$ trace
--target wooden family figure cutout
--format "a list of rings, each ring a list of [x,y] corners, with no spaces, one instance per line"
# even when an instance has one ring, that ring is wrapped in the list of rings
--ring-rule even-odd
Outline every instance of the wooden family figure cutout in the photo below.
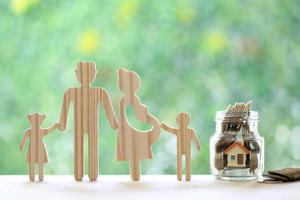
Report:
[[[177,123],[179,128],[172,128],[165,124],[160,124],[157,118],[148,112],[148,108],[142,103],[136,93],[137,93],[141,85],[141,80],[138,74],[133,71],[122,69],[118,71],[119,88],[123,94],[119,103],[119,116],[117,120],[109,94],[105,89],[91,86],[96,77],[96,68],[94,62],[80,62],[77,66],[76,72],[77,78],[80,83],[80,87],[68,89],[64,94],[59,123],[54,124],[51,128],[45,129],[39,128],[47,115],[36,113],[28,115],[29,122],[33,126],[25,132],[20,147],[21,151],[23,149],[27,138],[30,138],[29,148],[27,156],[27,160],[29,164],[29,175],[31,181],[34,181],[35,173],[35,164],[39,164],[39,180],[42,181],[44,176],[44,164],[48,162],[47,151],[43,139],[43,137],[52,131],[57,128],[61,131],[65,131],[67,127],[70,107],[73,103],[74,115],[74,176],[76,181],[81,181],[84,175],[84,137],[86,133],[88,137],[88,176],[91,181],[96,181],[99,174],[99,152],[98,148],[99,116],[99,107],[102,103],[111,128],[117,129],[116,161],[128,161],[131,177],[131,179],[136,181],[140,179],[141,169],[140,170],[141,161],[145,159],[152,159],[152,152],[151,145],[159,138],[161,127],[167,131],[177,136],[177,174],[178,180],[182,180],[182,156],[185,155],[186,161],[186,180],[190,180],[191,176],[191,141],[194,140],[199,151],[200,149],[200,143],[195,131],[188,127],[190,120],[190,114],[183,112],[177,116]],[[152,129],[144,131],[132,127],[127,118],[126,109],[131,106],[133,108],[135,117],[142,122],[152,124]]]
[[[185,155],[186,173],[186,181],[190,181],[191,177],[191,143],[192,139],[195,143],[198,151],[200,150],[200,142],[194,129],[192,129],[188,127],[190,123],[191,118],[189,114],[185,112],[182,112],[177,115],[176,121],[179,127],[177,128],[173,128],[164,123],[161,124],[161,128],[171,133],[176,135],[177,139],[177,176],[178,180],[182,181],[182,156]]]
[[[116,161],[128,161],[130,170],[131,178],[136,181],[140,179],[140,164],[141,160],[146,159],[152,159],[152,154],[151,145],[157,140],[160,134],[160,124],[158,120],[152,115],[148,111],[147,107],[141,103],[140,99],[136,94],[141,85],[141,80],[137,73],[124,69],[120,69],[118,72],[119,84],[120,90],[124,93],[120,100],[119,111],[119,122],[117,140],[117,144]],[[130,125],[126,116],[126,108],[131,105],[138,120],[142,122],[147,122],[152,125],[152,129],[147,131],[142,131],[136,129]]]
[[[94,82],[96,75],[96,70],[94,62],[80,62],[77,67],[76,73],[78,81],[82,84],[79,88],[71,88],[67,90],[64,96],[59,125],[59,130],[62,131],[66,130],[70,104],[73,103],[74,110],[74,176],[77,181],[81,181],[84,174],[84,135],[87,134],[88,138],[88,173],[90,181],[94,181],[98,178],[99,171],[98,167],[99,163],[98,148],[98,136],[99,128],[98,130],[99,118],[99,105],[102,103],[107,117],[112,128],[115,129],[118,127],[117,121],[108,92],[105,89],[96,87],[94,88],[90,86]]]
[[[39,181],[43,181],[44,175],[44,164],[48,162],[48,159],[46,147],[44,142],[43,137],[47,135],[54,130],[59,126],[55,124],[49,128],[45,129],[41,128],[42,123],[46,117],[46,115],[38,113],[28,114],[28,118],[30,125],[31,123],[31,128],[27,129],[24,134],[22,140],[20,144],[20,150],[23,150],[27,137],[29,140],[29,146],[27,154],[26,159],[29,165],[29,179],[32,181],[36,180],[35,179],[35,165],[38,164],[39,172]]]

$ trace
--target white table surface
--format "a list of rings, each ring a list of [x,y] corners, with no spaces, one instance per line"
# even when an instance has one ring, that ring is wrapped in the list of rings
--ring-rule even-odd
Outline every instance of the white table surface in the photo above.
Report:
[[[19,199],[41,200],[52,199],[68,199],[73,200],[82,199],[86,200],[91,199],[99,199],[103,200],[116,199],[131,199],[147,200],[170,199],[174,200],[178,199],[183,200],[191,199],[196,200],[228,199],[232,200],[237,199],[241,199],[245,200],[250,199],[255,200],[259,199],[282,200],[300,200],[300,182],[277,184],[261,184],[254,181],[246,182],[233,182],[218,180],[209,175],[193,175],[191,182],[178,182],[175,175],[142,175],[140,182],[133,182],[128,175],[120,176],[116,175],[112,176],[104,175],[100,175],[97,182],[90,182],[85,175],[83,182],[76,182],[72,175],[64,176],[52,176],[46,175],[44,182],[28,182],[28,176],[0,176],[0,200]]]

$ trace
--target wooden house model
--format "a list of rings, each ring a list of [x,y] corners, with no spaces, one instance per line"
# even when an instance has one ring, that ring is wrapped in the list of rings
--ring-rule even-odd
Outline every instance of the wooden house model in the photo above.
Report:
[[[241,142],[237,141],[233,143],[227,148],[226,148],[224,152],[227,163],[227,167],[230,168],[245,168],[249,166],[248,162],[250,154],[250,152]]]

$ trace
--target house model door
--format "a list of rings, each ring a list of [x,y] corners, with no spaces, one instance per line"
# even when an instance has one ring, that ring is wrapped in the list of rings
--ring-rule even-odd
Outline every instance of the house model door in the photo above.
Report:
[[[243,165],[244,163],[243,164],[244,156],[243,154],[238,154],[237,157],[237,164],[239,165]]]

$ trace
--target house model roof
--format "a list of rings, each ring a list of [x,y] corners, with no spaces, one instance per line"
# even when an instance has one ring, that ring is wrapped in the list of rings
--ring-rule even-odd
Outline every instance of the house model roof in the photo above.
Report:
[[[226,154],[232,149],[235,147],[237,147],[241,149],[246,153],[249,154],[250,153],[248,149],[245,147],[239,142],[234,142],[234,143],[229,146],[229,147],[225,149],[224,153]]]

